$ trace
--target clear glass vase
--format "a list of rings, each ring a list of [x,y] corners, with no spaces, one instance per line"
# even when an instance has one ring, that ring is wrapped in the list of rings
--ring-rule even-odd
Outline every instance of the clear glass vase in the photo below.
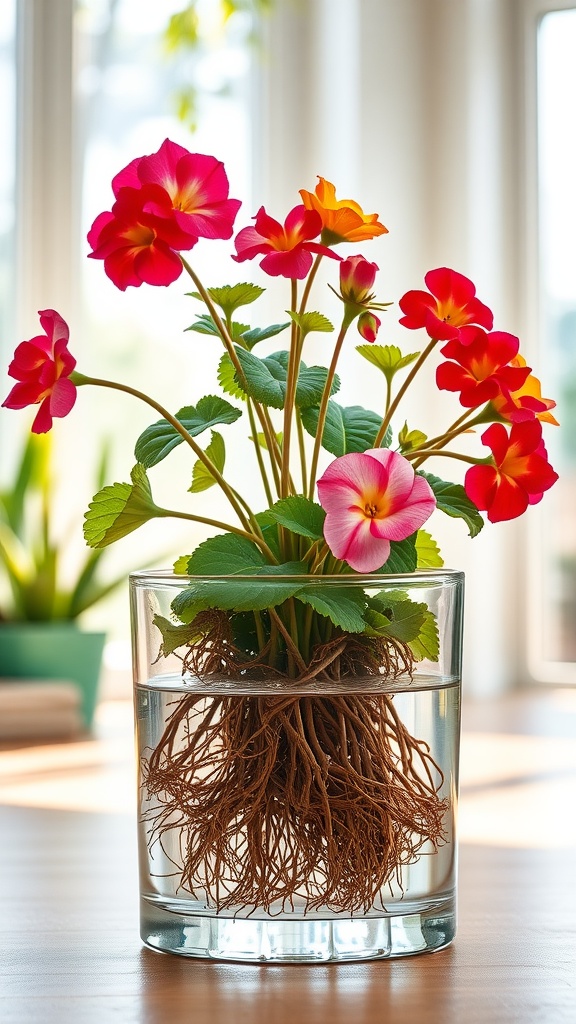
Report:
[[[441,949],[453,940],[456,924],[456,822],[459,750],[463,575],[455,571],[427,571],[403,575],[218,578],[139,572],[131,575],[136,728],[139,760],[139,833],[142,939],[151,948],[194,957],[253,962],[322,962],[385,958]],[[259,587],[258,611],[247,611],[243,583]],[[228,611],[209,608],[216,592]]]

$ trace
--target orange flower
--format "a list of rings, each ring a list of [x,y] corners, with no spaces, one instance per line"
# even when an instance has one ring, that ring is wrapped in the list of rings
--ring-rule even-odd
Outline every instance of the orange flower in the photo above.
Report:
[[[538,378],[530,374],[521,388],[510,393],[508,397],[501,395],[492,400],[492,404],[501,417],[510,422],[521,422],[536,417],[538,420],[559,426],[558,422],[549,410],[557,405],[553,400],[542,398],[541,383]],[[509,362],[512,367],[526,367],[526,361],[519,353]]]
[[[360,206],[352,200],[336,200],[335,185],[320,177],[314,193],[301,189],[300,193],[304,206],[309,210],[314,210],[320,214],[323,226],[321,240],[324,245],[332,245],[344,241],[353,242],[364,241],[388,232],[387,228],[379,222],[377,214],[364,214]]]

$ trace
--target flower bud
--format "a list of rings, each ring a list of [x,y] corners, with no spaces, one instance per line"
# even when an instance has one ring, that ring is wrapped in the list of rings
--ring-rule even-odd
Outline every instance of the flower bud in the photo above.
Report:
[[[376,274],[379,268],[376,264],[368,261],[360,255],[347,258],[340,263],[340,281],[341,297],[345,303],[352,303],[356,305],[368,304],[373,297],[371,290],[374,284]]]
[[[371,343],[375,342],[381,323],[379,318],[369,311],[365,311],[360,316],[357,323],[358,331],[364,340]]]

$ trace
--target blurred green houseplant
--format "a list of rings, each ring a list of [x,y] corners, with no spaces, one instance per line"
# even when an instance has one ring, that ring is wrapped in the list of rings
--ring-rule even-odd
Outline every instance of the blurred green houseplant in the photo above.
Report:
[[[64,564],[72,536],[56,529],[57,517],[55,506],[56,488],[53,473],[50,435],[31,435],[25,441],[17,463],[12,484],[0,492],[0,679],[45,680],[71,681],[80,691],[82,718],[85,726],[90,727],[95,707],[105,633],[80,630],[77,620],[86,610],[106,596],[125,579],[125,574],[108,582],[102,582],[99,572],[102,550],[80,555],[80,562],[72,577],[70,566]],[[106,472],[107,458],[104,450],[99,461],[95,482],[101,487]]]
[[[50,436],[30,434],[24,443],[11,486],[0,490],[0,568],[8,588],[0,605],[0,620],[36,622],[74,620],[90,607],[106,596],[125,579],[125,575],[110,582],[102,582],[99,577],[100,561],[104,551],[98,550],[84,554],[72,580],[65,582],[63,568],[66,541],[55,533],[54,485]],[[101,487],[106,473],[107,457],[104,451],[100,458],[96,476],[97,485]]]

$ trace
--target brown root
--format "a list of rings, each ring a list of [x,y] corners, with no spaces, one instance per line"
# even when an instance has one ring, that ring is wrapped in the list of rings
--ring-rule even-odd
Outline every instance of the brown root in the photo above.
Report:
[[[309,911],[325,907],[354,914],[383,906],[384,891],[401,884],[401,870],[424,852],[433,853],[446,839],[444,822],[449,803],[438,795],[444,778],[426,743],[413,737],[401,721],[390,693],[361,693],[297,695],[293,691],[283,696],[184,695],[178,702],[155,749],[142,763],[150,848],[176,830],[182,859],[177,868],[181,886],[221,911],[257,908],[279,914],[300,902]],[[394,677],[412,670],[414,660],[404,644],[345,634],[316,649],[302,679],[332,680],[376,674]],[[221,630],[219,644],[209,641],[203,653],[203,678],[210,663],[219,675],[238,672],[239,653]],[[197,650],[186,658],[186,667],[200,664]],[[251,662],[251,673],[262,665]]]

